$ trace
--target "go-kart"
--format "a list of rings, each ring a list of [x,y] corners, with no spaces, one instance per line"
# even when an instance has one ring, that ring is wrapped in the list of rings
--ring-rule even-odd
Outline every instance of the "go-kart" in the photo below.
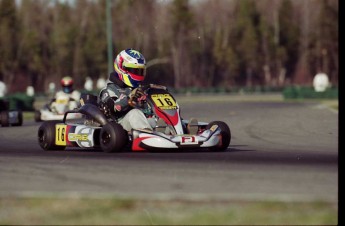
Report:
[[[62,150],[66,147],[95,148],[99,148],[105,152],[118,152],[122,150],[126,147],[130,146],[132,151],[157,150],[173,150],[197,148],[200,149],[205,148],[216,151],[223,151],[227,149],[231,140],[231,133],[227,124],[221,121],[214,121],[209,123],[199,122],[193,126],[197,126],[196,134],[188,134],[189,120],[182,119],[179,106],[170,92],[163,86],[150,84],[141,89],[145,95],[146,113],[146,117],[155,120],[163,120],[165,123],[163,130],[161,125],[156,126],[153,130],[145,129],[133,129],[129,132],[125,131],[121,125],[116,122],[116,119],[109,116],[109,110],[105,104],[98,105],[96,96],[89,95],[82,97],[80,101],[82,104],[80,108],[66,112],[62,121],[53,121],[45,122],[39,127],[38,134],[38,141],[40,146],[45,150]],[[80,123],[70,123],[66,122],[66,116],[71,113],[81,113],[84,117],[84,121]],[[137,106],[134,100],[132,103],[134,107]]]
[[[38,110],[35,111],[35,113],[34,117],[36,122],[46,121],[53,120],[61,120],[65,117],[64,116],[67,111],[72,110],[78,107],[78,102],[72,98],[67,96],[60,96],[62,97],[55,98],[50,101],[50,103],[44,105],[42,109]],[[82,115],[78,113],[70,114],[68,115],[68,119],[78,119],[82,118]]]
[[[9,110],[9,105],[8,101],[2,100],[0,100],[0,123],[2,127],[15,126],[21,126],[23,122],[23,116],[22,111],[18,110]]]

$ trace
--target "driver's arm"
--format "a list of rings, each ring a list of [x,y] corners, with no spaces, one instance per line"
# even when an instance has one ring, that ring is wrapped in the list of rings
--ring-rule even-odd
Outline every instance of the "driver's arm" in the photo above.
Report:
[[[120,112],[127,111],[130,106],[128,104],[128,95],[117,90],[113,90],[105,89],[101,91],[100,98],[101,102],[105,103],[108,107],[111,112],[117,114],[115,113]]]

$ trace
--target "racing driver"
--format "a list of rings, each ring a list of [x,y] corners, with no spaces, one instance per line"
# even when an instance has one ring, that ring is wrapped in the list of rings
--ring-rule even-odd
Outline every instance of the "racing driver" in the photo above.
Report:
[[[118,123],[122,125],[123,128],[129,132],[133,129],[144,129],[152,131],[154,127],[156,131],[168,133],[167,124],[160,118],[157,122],[152,118],[147,119],[144,113],[146,107],[139,107],[142,109],[134,108],[134,107],[142,102],[146,97],[139,87],[142,82],[144,81],[146,73],[146,61],[143,55],[139,51],[132,49],[127,49],[120,52],[116,57],[114,64],[114,70],[109,76],[109,81],[104,89],[101,90],[100,95],[100,102],[106,105],[111,110],[110,114],[115,116]],[[198,122],[194,117],[190,121],[188,128],[190,134],[197,134],[197,126]]]
[[[64,99],[67,99],[69,102],[69,109],[72,110],[78,105],[79,101],[81,95],[79,91],[75,90],[74,90],[73,86],[74,82],[72,78],[70,76],[66,76],[62,78],[60,82],[61,86],[61,90],[57,91],[53,99],[50,104],[50,108],[53,108],[56,103],[56,101]]]
[[[120,52],[116,57],[114,64],[114,70],[109,76],[109,80],[105,87],[100,92],[100,102],[106,105],[110,111],[110,114],[115,116],[118,122],[123,128],[129,132],[133,129],[146,129],[152,131],[152,127],[142,111],[136,108],[133,108],[133,101],[138,102],[144,99],[146,95],[137,88],[145,78],[146,70],[146,61],[143,55],[139,51],[132,49],[127,49]]]

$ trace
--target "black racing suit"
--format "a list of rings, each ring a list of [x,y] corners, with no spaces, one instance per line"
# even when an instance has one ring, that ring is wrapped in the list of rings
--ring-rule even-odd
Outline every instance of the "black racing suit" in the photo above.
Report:
[[[121,124],[128,132],[133,128],[136,129],[150,129],[151,127],[144,114],[141,110],[132,107],[128,104],[129,96],[133,89],[133,88],[126,85],[118,78],[116,72],[112,72],[110,75],[110,82],[108,82],[105,88],[100,91],[99,97],[99,101],[108,106],[110,113],[116,118],[117,122]]]

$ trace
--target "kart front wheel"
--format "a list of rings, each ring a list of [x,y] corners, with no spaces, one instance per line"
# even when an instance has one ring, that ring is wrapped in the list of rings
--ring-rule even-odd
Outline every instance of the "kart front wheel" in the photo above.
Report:
[[[37,110],[36,109],[34,117],[36,122],[41,122],[42,121],[41,118],[41,112]]]
[[[221,138],[221,142],[220,146],[214,147],[210,149],[213,151],[225,151],[228,147],[230,143],[231,139],[231,133],[230,129],[227,124],[221,121],[212,121],[214,122],[210,122],[207,126],[206,129],[210,129],[213,125],[217,125],[221,130],[221,134],[220,132]]]
[[[23,115],[22,111],[18,111],[17,114],[17,122],[15,123],[10,124],[13,126],[22,126],[23,122]]]
[[[117,152],[121,151],[128,142],[128,135],[127,133],[120,124],[114,122],[110,122],[105,125],[102,128],[100,132],[100,143],[101,149],[105,152]]]
[[[55,129],[55,125],[61,121],[47,121],[43,123],[42,124],[39,128],[38,133],[38,140],[40,147],[46,151],[53,150],[64,150],[65,148],[65,146],[59,146],[55,144],[55,134],[56,130]]]
[[[2,111],[0,114],[0,118],[1,126],[4,127],[8,127],[9,125],[9,115],[7,111]]]

